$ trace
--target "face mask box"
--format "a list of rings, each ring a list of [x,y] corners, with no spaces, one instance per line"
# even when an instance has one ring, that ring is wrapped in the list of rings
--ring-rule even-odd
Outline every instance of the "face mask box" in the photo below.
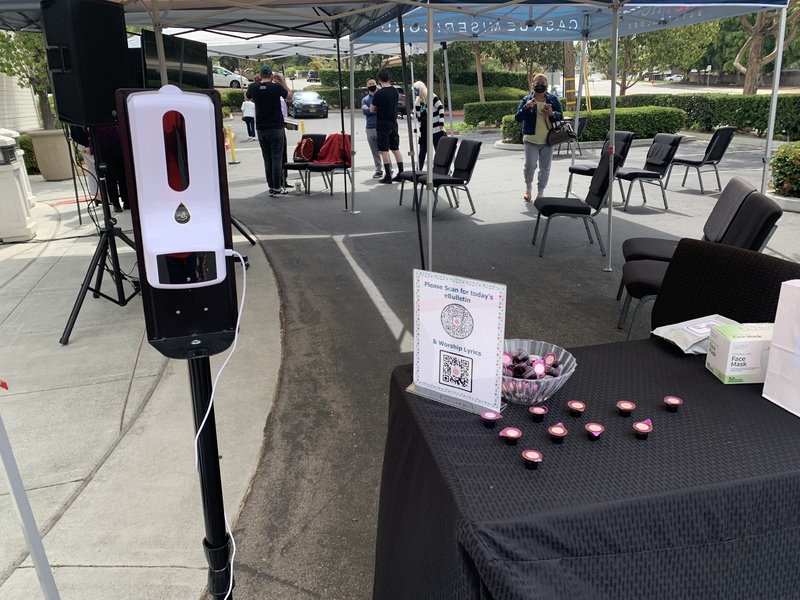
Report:
[[[724,325],[712,327],[709,338],[706,368],[725,384],[754,383],[763,383],[766,375],[773,330],[773,323],[752,323],[750,324]]]

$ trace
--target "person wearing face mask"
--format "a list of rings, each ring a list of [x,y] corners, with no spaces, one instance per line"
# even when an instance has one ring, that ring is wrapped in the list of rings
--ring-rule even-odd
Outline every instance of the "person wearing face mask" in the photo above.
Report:
[[[532,186],[534,173],[538,165],[539,170],[537,184],[537,198],[542,197],[549,179],[553,148],[547,144],[547,137],[549,129],[548,122],[552,123],[563,119],[562,109],[558,97],[547,92],[548,81],[545,75],[541,73],[535,76],[533,82],[533,91],[522,99],[515,115],[515,121],[522,123],[522,129],[525,161],[524,166],[524,177],[526,189],[523,198],[525,202],[530,202],[532,198]]]
[[[440,139],[445,136],[444,127],[444,106],[440,99],[434,94],[432,94],[429,103],[428,90],[425,83],[418,81],[413,84],[415,99],[415,114],[419,127],[419,170],[424,169],[424,163],[426,155],[427,143],[427,118],[432,118],[433,148],[436,148]]]
[[[366,136],[373,158],[375,169],[373,178],[380,179],[383,175],[383,165],[381,155],[378,149],[377,142],[377,132],[376,127],[378,114],[371,112],[370,108],[374,93],[378,90],[375,78],[367,78],[366,83],[368,93],[362,100],[362,112],[366,118]]]

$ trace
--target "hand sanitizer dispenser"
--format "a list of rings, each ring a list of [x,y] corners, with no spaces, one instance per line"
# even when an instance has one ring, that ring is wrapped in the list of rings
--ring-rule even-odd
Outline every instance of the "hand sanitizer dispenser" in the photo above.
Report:
[[[126,98],[132,154],[136,170],[135,180],[142,245],[148,282],[153,287],[165,289],[191,288],[217,284],[225,278],[225,251],[222,215],[220,209],[214,107],[210,98],[201,94],[185,93],[175,86],[167,85],[157,91],[132,94]]]
[[[226,164],[223,147],[220,95],[214,90],[183,91],[170,84],[158,90],[118,90],[117,103],[127,172],[148,342],[169,358],[192,358],[221,352],[232,344],[238,314],[227,186]]]

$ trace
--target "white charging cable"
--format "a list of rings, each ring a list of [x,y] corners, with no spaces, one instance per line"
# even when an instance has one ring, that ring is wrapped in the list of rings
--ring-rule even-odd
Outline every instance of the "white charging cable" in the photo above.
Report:
[[[213,382],[208,407],[203,419],[198,427],[194,443],[196,468],[199,473],[199,438],[212,409],[217,383],[228,362],[235,352],[239,335],[241,319],[246,296],[246,289],[247,267],[243,256],[235,250],[226,250],[226,256],[232,256],[238,258],[241,263],[243,268],[242,287],[242,295],[236,324],[234,340],[229,353],[222,365]],[[228,589],[224,599],[227,600],[230,596],[232,592],[234,580],[233,573],[233,565],[236,552],[236,544],[227,517],[223,509],[226,530],[230,538],[232,547],[230,561],[230,579]]]

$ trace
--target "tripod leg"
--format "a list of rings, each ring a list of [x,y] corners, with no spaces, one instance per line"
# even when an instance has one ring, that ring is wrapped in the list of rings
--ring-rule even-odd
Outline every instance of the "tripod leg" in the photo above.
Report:
[[[235,218],[231,215],[231,223],[252,245],[256,245],[256,241],[246,232]]]
[[[68,344],[71,333],[91,282],[94,271],[98,268],[100,261],[105,255],[108,245],[108,233],[104,231],[99,242],[94,254],[75,303],[62,336],[58,342],[63,345]]]

